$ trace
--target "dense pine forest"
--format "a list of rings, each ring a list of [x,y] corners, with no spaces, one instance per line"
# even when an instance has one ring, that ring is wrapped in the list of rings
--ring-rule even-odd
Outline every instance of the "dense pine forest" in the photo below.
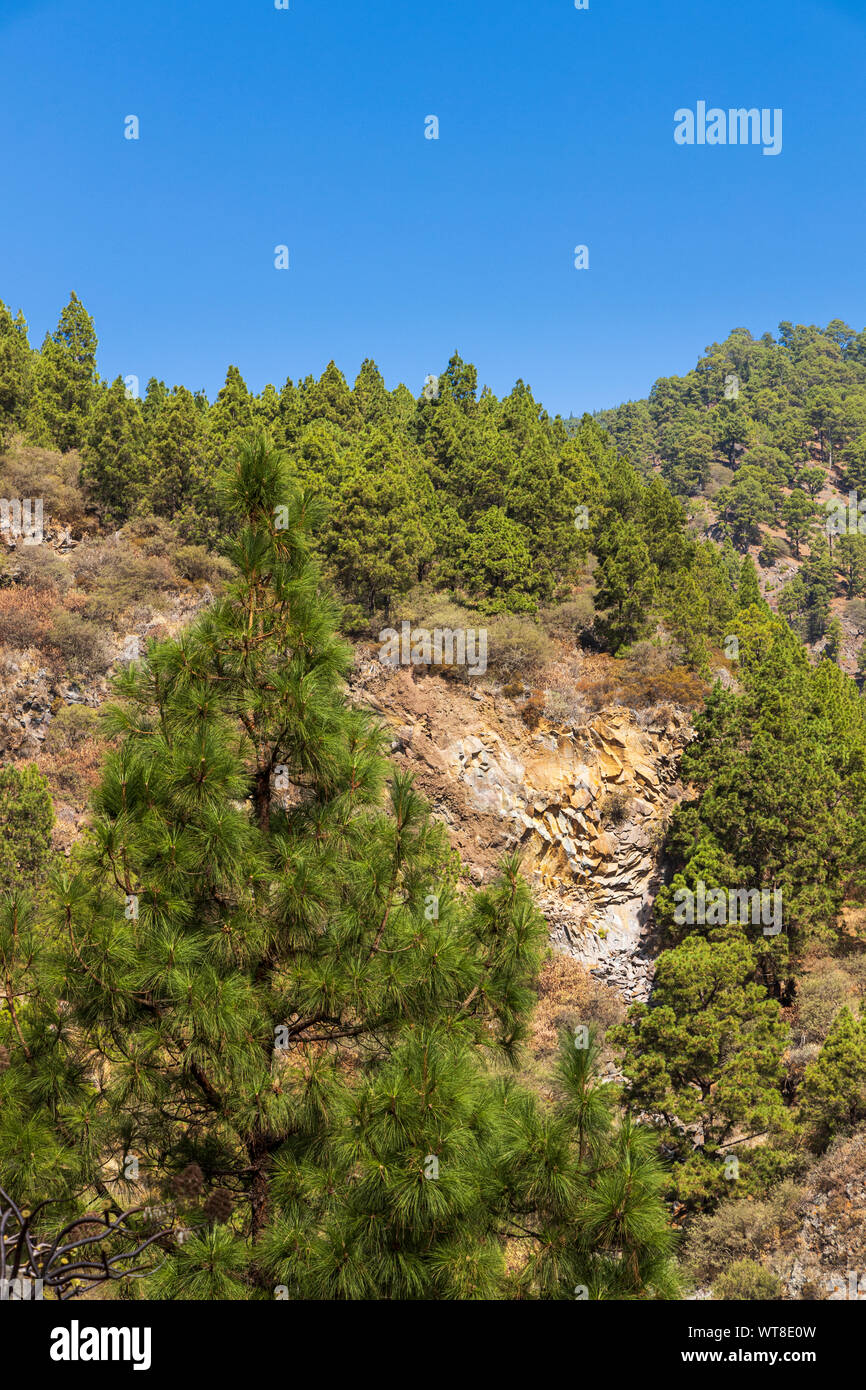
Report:
[[[22,317],[0,304],[0,492],[8,499],[44,498],[46,520],[75,536],[76,550],[22,544],[6,524],[0,572],[0,656],[9,682],[30,662],[85,683],[111,675],[111,700],[56,703],[44,748],[57,767],[76,746],[96,749],[82,833],[58,850],[50,776],[8,745],[0,778],[0,1209],[12,1213],[2,1259],[21,1230],[40,1236],[29,1265],[60,1296],[99,1288],[124,1299],[532,1299],[827,1298],[827,1288],[782,1274],[807,1207],[821,1193],[841,1225],[866,1142],[866,715],[855,671],[866,624],[866,551],[856,493],[866,486],[866,331],[788,325],[757,340],[738,328],[684,376],[659,379],[647,399],[582,418],[550,417],[523,381],[499,400],[458,354],[420,389],[388,388],[370,359],[350,386],[338,368],[252,394],[234,365],[214,402],[198,389],[99,378],[95,326],[75,294],[37,352]],[[527,1063],[550,953],[548,925],[519,852],[504,853],[490,882],[470,882],[440,818],[397,764],[381,721],[347,697],[354,656],[400,620],[487,632],[490,692],[551,748],[586,724],[586,709],[623,709],[652,732],[685,710],[691,731],[677,771],[681,792],[655,847],[661,872],[650,906],[656,941],[652,992],[614,1017],[573,1005],[551,1056]],[[121,663],[110,644],[161,586],[185,586],[197,603]],[[51,1241],[65,1228],[69,1273],[51,1259]],[[627,816],[626,801],[602,808],[609,832]]]

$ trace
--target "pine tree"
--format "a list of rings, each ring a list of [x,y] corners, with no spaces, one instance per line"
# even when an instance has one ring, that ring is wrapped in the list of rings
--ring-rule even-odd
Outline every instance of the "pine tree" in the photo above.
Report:
[[[372,359],[366,358],[362,363],[354,384],[353,393],[356,419],[360,426],[377,424],[390,413],[391,400],[379,368]]]
[[[423,577],[434,552],[425,516],[424,496],[431,505],[430,488],[406,444],[388,426],[361,437],[344,458],[335,504],[331,509],[323,539],[323,550],[343,591],[363,603],[369,615],[382,608],[389,618],[393,601]]]
[[[0,770],[0,822],[3,832],[0,842],[0,888],[33,888],[48,864],[54,815],[52,801],[47,782],[33,763],[20,767],[11,764]]]
[[[493,884],[473,894],[457,891],[455,858],[410,781],[381,758],[382,734],[342,693],[351,654],[335,636],[336,604],[324,593],[309,550],[316,505],[288,487],[286,466],[262,438],[247,442],[221,485],[234,522],[229,550],[238,576],[178,640],[151,644],[145,661],[122,672],[107,726],[115,736],[84,841],[55,873],[38,917],[20,893],[0,911],[0,954],[14,1004],[0,1016],[5,1062],[0,1074],[0,1166],[19,1203],[58,1198],[56,1221],[99,1202],[117,1209],[144,1201],[168,1204],[189,1232],[146,1286],[155,1298],[296,1298],[676,1297],[659,1166],[644,1132],[614,1122],[616,1093],[596,1076],[597,1048],[564,1054],[553,1106],[523,1093],[509,1072],[526,1036],[545,929],[512,855]],[[508,1271],[506,1241],[524,1243],[520,1266]]]
[[[163,402],[151,423],[149,449],[151,467],[147,498],[153,513],[173,521],[181,534],[189,541],[213,543],[218,535],[218,502],[214,482],[214,467],[205,454],[208,442],[203,416],[190,392],[183,387],[175,387]]]
[[[824,651],[826,658],[839,664],[841,655],[844,635],[841,621],[838,615],[832,615],[827,628],[828,639]]]
[[[809,556],[801,569],[807,600],[806,620],[807,626],[807,640],[811,643],[818,641],[824,634],[830,610],[830,605],[834,590],[835,577],[826,537],[819,535],[814,539]]]
[[[207,444],[209,457],[214,466],[218,466],[233,457],[239,443],[253,426],[253,399],[237,367],[233,365],[228,368],[225,382],[207,414]]]
[[[627,1101],[634,1114],[649,1113],[659,1117],[666,1146],[678,1148],[683,1170],[674,1174],[682,1197],[691,1186],[711,1189],[721,1145],[736,1133],[761,1134],[784,1123],[784,1110],[780,1093],[787,1033],[776,1001],[768,998],[764,989],[753,982],[754,962],[749,943],[735,937],[715,943],[693,934],[658,958],[652,1003],[632,1005],[627,1023],[611,1030],[609,1041],[624,1048],[623,1070],[627,1079]]]
[[[491,507],[481,514],[477,524],[469,535],[466,547],[458,562],[463,581],[470,592],[482,599],[492,611],[534,612],[537,606],[537,593],[541,586],[535,573],[526,536],[522,528],[499,507]]]
[[[316,383],[307,385],[302,393],[305,422],[322,419],[339,429],[350,429],[356,421],[356,406],[352,393],[342,373],[332,360]]]
[[[98,397],[88,422],[81,473],[81,481],[109,520],[115,524],[125,521],[131,514],[140,495],[145,475],[145,427],[139,403],[128,396],[123,380],[119,376],[107,390],[103,390]]]
[[[90,412],[96,387],[96,356],[97,340],[92,319],[73,292],[67,305],[62,312],[55,333],[46,336],[36,366],[36,382],[47,427],[54,444],[63,451],[81,448],[85,441]]]
[[[287,494],[283,464],[259,441],[244,448],[225,494],[237,520],[231,552],[240,577],[180,641],[154,646],[144,666],[123,673],[113,726],[123,741],[107,763],[89,841],[57,880],[48,921],[67,943],[62,990],[69,1012],[67,1072],[44,1022],[10,1070],[21,1107],[29,1069],[53,1066],[63,1130],[83,1125],[97,1098],[82,1099],[75,1078],[75,1021],[107,1064],[98,1098],[103,1110],[75,1155],[82,1180],[128,1197],[115,1168],[133,1155],[151,1192],[194,1159],[206,1176],[206,1189],[230,1188],[236,1209],[225,1259],[243,1264],[278,1213],[291,1212],[296,1188],[315,1250],[306,1279],[340,1297],[345,1236],[354,1226],[348,1199],[374,1204],[382,1215],[380,1264],[370,1266],[359,1235],[356,1278],[383,1293],[455,1288],[462,1255],[475,1240],[464,1188],[483,1190],[489,1144],[477,1098],[484,1051],[511,1056],[523,1037],[543,927],[512,864],[501,883],[466,904],[452,891],[448,845],[405,776],[392,776],[386,812],[380,808],[382,736],[341,695],[350,654],[334,636],[335,606],[318,592],[318,574],[309,557],[310,502]],[[407,1219],[417,1221],[417,1289],[398,1252]],[[33,1150],[46,1161],[40,1192],[57,1183],[57,1132]],[[428,1155],[440,1156],[441,1186],[424,1174]],[[36,1173],[15,1170],[30,1197]],[[178,1277],[198,1247],[191,1244],[178,1259]],[[371,1174],[354,1198],[351,1173]],[[465,1127],[479,1126],[474,1157]],[[438,1237],[437,1213],[454,1206]],[[404,1134],[391,1116],[405,1110]]]
[[[802,1108],[804,1120],[812,1129],[820,1146],[825,1145],[840,1130],[853,1127],[866,1116],[866,1033],[863,1022],[855,1020],[847,1007],[843,1007],[838,1015],[817,1059],[807,1067],[802,1090]]]
[[[617,1116],[616,1088],[599,1080],[598,1069],[601,1049],[595,1027],[585,1024],[562,1038],[554,1082],[556,1095],[552,1104],[514,1090],[509,1098],[500,1164],[510,1228],[527,1252],[512,1276],[514,1291],[521,1298],[597,1300],[680,1297],[672,1253],[674,1240],[661,1199],[669,1178],[658,1158],[652,1131]]]
[[[742,562],[737,590],[737,608],[745,609],[754,604],[762,604],[762,597],[757,572],[753,561],[750,555],[745,555]]]
[[[0,445],[10,433],[24,429],[33,391],[32,366],[32,354],[29,346],[26,323],[21,312],[14,317],[5,304],[0,300]]]
[[[681,644],[686,662],[698,670],[708,674],[708,649],[705,637],[710,625],[710,602],[691,572],[684,570],[679,574],[671,592],[667,610],[667,615],[673,637]]]
[[[597,573],[596,605],[600,612],[599,628],[614,653],[645,635],[650,626],[652,605],[657,591],[657,577],[647,546],[634,522],[621,520],[611,511],[602,520],[596,547],[600,562]]]
[[[782,517],[787,537],[794,549],[795,556],[799,559],[801,542],[808,539],[814,526],[815,512],[812,502],[801,488],[794,488],[784,503],[782,509]]]
[[[142,415],[148,429],[152,429],[168,394],[165,383],[155,378],[150,378],[147,384],[144,398],[142,402]]]

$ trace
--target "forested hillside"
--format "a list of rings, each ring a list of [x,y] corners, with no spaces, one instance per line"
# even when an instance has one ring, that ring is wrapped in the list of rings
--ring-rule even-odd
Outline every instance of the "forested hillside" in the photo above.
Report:
[[[0,694],[0,1207],[25,1224],[44,1200],[41,1234],[88,1216],[81,1236],[120,1260],[112,1281],[121,1298],[827,1298],[866,1230],[866,705],[845,657],[866,577],[865,539],[846,496],[866,483],[866,335],[781,325],[779,339],[736,331],[686,375],[597,418],[551,419],[522,381],[500,401],[457,354],[420,392],[388,387],[368,360],[351,388],[338,369],[252,395],[234,366],[214,402],[188,387],[101,380],[93,322],[74,294],[38,352],[21,317],[0,306]],[[487,666],[382,662],[380,629],[401,621],[485,631]],[[640,961],[640,989],[582,967],[581,935],[608,949],[600,903]],[[22,537],[12,503],[42,499],[45,534]],[[126,1255],[149,1240],[144,1283],[122,1278]],[[844,488],[846,530],[825,526]],[[98,1262],[77,1291],[110,1277]]]
[[[351,389],[334,362],[321,375],[251,395],[235,366],[212,404],[202,392],[151,380],[138,400],[120,378],[110,385],[97,378],[95,327],[74,295],[39,352],[30,351],[23,319],[0,306],[0,427],[29,445],[78,451],[84,494],[105,524],[170,520],[183,542],[213,547],[230,522],[217,494],[216,473],[251,429],[264,429],[290,459],[293,482],[322,498],[326,511],[316,548],[348,606],[343,627],[361,633],[374,618],[390,619],[408,594],[446,592],[457,602],[491,615],[503,612],[532,614],[556,601],[581,598],[574,612],[575,630],[590,629],[613,652],[665,625],[697,666],[706,666],[706,641],[722,641],[740,582],[741,562],[732,550],[720,551],[687,534],[684,510],[659,479],[646,479],[623,459],[589,416],[570,432],[560,419],[551,419],[521,380],[502,401],[479,386],[476,368],[457,357],[415,397],[404,385],[388,391],[374,362],[365,360]],[[27,496],[34,486],[21,468],[20,486]]]
[[[811,645],[828,639],[829,654],[839,657],[844,617],[850,633],[860,638],[866,625],[861,599],[866,590],[866,347],[866,336],[836,319],[825,328],[781,323],[777,338],[767,332],[757,341],[746,329],[736,329],[720,344],[715,342],[686,376],[659,378],[648,398],[598,413],[597,419],[645,477],[661,475],[674,494],[686,500],[695,524],[720,540],[729,539],[739,552],[751,552],[766,573],[766,587],[799,636]]]

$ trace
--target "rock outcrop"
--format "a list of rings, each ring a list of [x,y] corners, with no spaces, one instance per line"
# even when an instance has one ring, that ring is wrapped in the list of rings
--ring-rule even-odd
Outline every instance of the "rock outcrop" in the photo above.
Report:
[[[619,707],[595,714],[579,727],[556,727],[540,715],[528,727],[517,704],[488,689],[477,690],[434,676],[416,676],[410,670],[386,671],[376,663],[366,663],[354,682],[355,697],[381,712],[394,729],[393,753],[414,769],[424,791],[432,780],[434,809],[457,834],[453,837],[477,882],[492,866],[492,857],[479,859],[478,851],[519,845],[556,947],[575,957],[630,1001],[648,998],[652,977],[651,901],[660,878],[659,855],[666,819],[682,792],[678,771],[682,749],[692,735],[687,715],[668,709],[664,722],[642,723],[635,711]]]

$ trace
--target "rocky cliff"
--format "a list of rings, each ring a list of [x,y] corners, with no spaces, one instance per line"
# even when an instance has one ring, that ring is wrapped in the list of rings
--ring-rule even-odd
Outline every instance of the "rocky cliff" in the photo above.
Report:
[[[527,698],[509,699],[498,689],[421,673],[417,668],[388,669],[367,655],[359,664],[353,687],[354,699],[380,713],[393,730],[393,755],[410,769],[444,821],[475,882],[484,881],[502,851],[518,844],[556,948],[574,956],[629,1001],[648,997],[652,975],[651,903],[660,875],[659,855],[666,818],[683,791],[679,778],[680,755],[691,734],[687,715],[669,707],[661,718],[621,707],[600,710],[575,728],[553,723]]]

